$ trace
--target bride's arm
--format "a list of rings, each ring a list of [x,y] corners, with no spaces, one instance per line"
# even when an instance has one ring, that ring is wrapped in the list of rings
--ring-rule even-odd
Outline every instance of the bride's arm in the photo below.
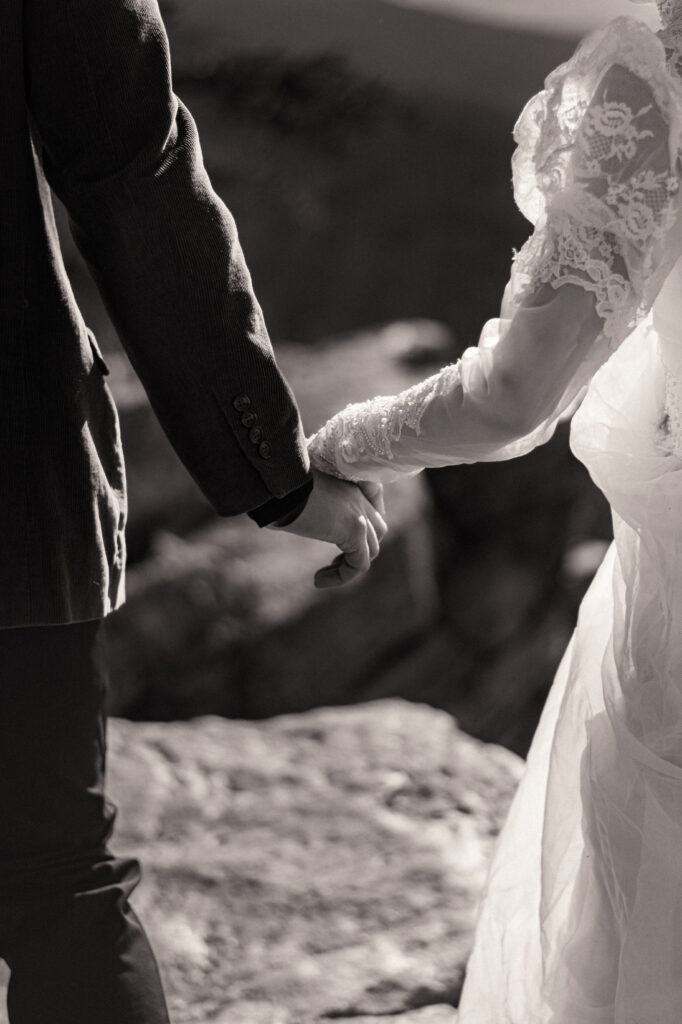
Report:
[[[678,215],[677,147],[671,145],[671,112],[651,85],[625,66],[613,63],[601,77],[584,112],[564,163],[555,153],[545,172],[551,177],[534,233],[518,255],[504,299],[501,318],[485,324],[478,347],[466,350],[458,362],[400,395],[351,406],[333,418],[310,441],[311,458],[317,466],[351,479],[388,480],[423,469],[459,463],[513,458],[548,440],[560,419],[576,405],[592,375],[648,310],[678,251],[671,232]],[[540,144],[535,146],[535,174],[542,175]]]

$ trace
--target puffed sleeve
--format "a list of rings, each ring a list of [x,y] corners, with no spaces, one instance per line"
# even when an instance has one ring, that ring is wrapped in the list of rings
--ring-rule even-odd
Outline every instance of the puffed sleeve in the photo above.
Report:
[[[478,346],[466,350],[459,361],[403,393],[354,405],[338,413],[309,442],[313,464],[347,478],[386,481],[430,467],[513,458],[548,440],[560,419],[575,410],[593,374],[647,313],[680,251],[678,166],[682,93],[666,69],[664,49],[656,36],[634,19],[622,18],[586,39],[571,60],[548,77],[544,90],[528,103],[514,129],[518,147],[513,160],[515,200],[536,229],[515,259],[498,318],[485,323]]]

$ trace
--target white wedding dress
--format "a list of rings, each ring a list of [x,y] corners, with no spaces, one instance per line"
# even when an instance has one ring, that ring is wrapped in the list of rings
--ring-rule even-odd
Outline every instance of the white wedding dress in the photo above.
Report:
[[[433,466],[512,458],[547,440],[561,417],[572,414],[571,445],[612,505],[615,539],[582,604],[576,629],[548,697],[508,819],[499,837],[480,911],[459,1012],[459,1024],[682,1024],[682,260],[680,161],[682,137],[682,0],[661,0],[664,30],[656,36],[635,19],[621,18],[585,39],[572,59],[549,76],[545,90],[528,103],[516,127],[515,198],[536,229],[515,260],[499,319],[485,324],[479,346],[466,351],[459,362],[402,394],[350,407],[336,416],[309,442],[314,465],[343,477],[386,481]]]

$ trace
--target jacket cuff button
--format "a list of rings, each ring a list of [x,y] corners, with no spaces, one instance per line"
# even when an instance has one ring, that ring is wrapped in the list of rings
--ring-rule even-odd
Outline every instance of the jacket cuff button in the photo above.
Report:
[[[251,411],[252,412],[246,412],[241,415],[241,424],[248,428],[253,427],[256,423],[258,418],[256,413]]]
[[[263,436],[263,430],[259,427],[256,426],[251,428],[249,432],[249,439],[253,444],[257,444],[261,441]]]
[[[243,394],[236,397],[233,402],[233,405],[236,410],[242,412],[248,409],[251,405],[251,401],[248,395]]]
[[[265,459],[269,459],[271,456],[271,446],[268,442],[264,441],[259,445],[258,452],[261,458]]]

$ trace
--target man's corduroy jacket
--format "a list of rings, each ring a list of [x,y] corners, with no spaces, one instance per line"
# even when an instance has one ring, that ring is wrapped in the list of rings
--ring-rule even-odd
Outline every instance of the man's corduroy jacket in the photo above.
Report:
[[[230,213],[210,186],[192,116],[172,91],[168,42],[155,0],[2,0],[0,14],[0,627],[72,622],[106,615],[124,601],[126,486],[118,419],[106,378],[107,366],[76,304],[64,268],[53,217],[50,186],[69,212],[73,235],[90,268],[129,357],[174,448],[218,513],[227,516],[253,509],[297,490],[309,481],[309,466],[297,407],[276,363]]]

